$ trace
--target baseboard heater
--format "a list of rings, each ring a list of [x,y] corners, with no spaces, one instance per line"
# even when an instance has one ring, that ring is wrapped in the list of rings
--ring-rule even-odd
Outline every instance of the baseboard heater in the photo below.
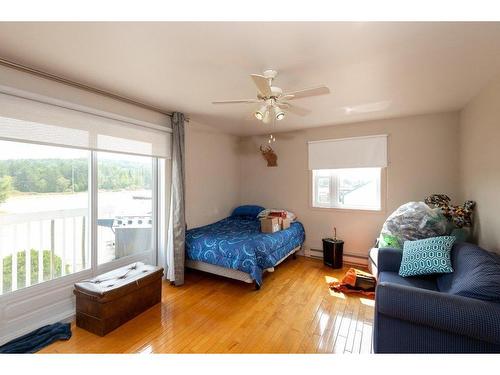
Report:
[[[314,249],[310,248],[312,249],[309,249],[309,256],[312,258],[321,259],[322,261],[323,257],[323,250]]]
[[[322,260],[323,258],[323,250],[318,249],[314,249],[310,248],[308,254],[309,252],[309,257]],[[366,264],[368,260],[368,256],[358,255],[360,254],[343,253],[344,258],[352,258],[362,260],[366,262]]]

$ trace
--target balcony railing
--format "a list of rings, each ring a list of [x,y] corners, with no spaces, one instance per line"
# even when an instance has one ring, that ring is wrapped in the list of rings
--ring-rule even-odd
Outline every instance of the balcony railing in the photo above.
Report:
[[[0,215],[0,294],[13,291],[85,269],[90,266],[90,259],[88,241],[88,209],[66,209],[40,212]]]

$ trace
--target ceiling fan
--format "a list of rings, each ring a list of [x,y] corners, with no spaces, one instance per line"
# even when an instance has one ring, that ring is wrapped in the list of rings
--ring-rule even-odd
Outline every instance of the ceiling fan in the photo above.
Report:
[[[257,99],[228,100],[218,101],[214,101],[213,104],[227,104],[250,103],[262,103],[261,107],[254,112],[255,117],[265,123],[271,122],[273,118],[277,120],[282,120],[285,116],[285,111],[301,116],[304,116],[310,113],[310,110],[289,103],[289,101],[308,97],[329,94],[330,90],[326,85],[322,85],[305,89],[285,92],[280,88],[273,85],[273,81],[277,76],[277,71],[270,69],[265,71],[262,75],[254,74],[250,75],[257,88]]]

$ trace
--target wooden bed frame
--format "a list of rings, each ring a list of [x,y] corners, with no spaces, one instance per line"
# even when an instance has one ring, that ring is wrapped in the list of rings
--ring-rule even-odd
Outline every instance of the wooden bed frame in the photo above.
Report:
[[[186,259],[185,263],[188,268],[194,269],[218,275],[229,278],[234,279],[248,283],[254,283],[255,289],[259,290],[260,286],[256,283],[254,281],[249,274],[239,270],[227,268],[216,265],[211,264],[201,261]],[[296,257],[295,253],[300,250],[302,246],[300,245],[292,250],[276,263],[275,267],[282,262],[292,254],[294,260]],[[274,267],[264,269],[264,272],[274,272]]]

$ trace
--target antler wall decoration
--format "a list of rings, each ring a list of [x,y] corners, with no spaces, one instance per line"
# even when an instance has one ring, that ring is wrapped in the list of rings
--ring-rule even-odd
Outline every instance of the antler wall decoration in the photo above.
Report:
[[[277,156],[271,146],[267,145],[263,146],[264,145],[260,145],[260,150],[264,158],[267,162],[267,166],[270,167],[276,167],[277,165]]]

